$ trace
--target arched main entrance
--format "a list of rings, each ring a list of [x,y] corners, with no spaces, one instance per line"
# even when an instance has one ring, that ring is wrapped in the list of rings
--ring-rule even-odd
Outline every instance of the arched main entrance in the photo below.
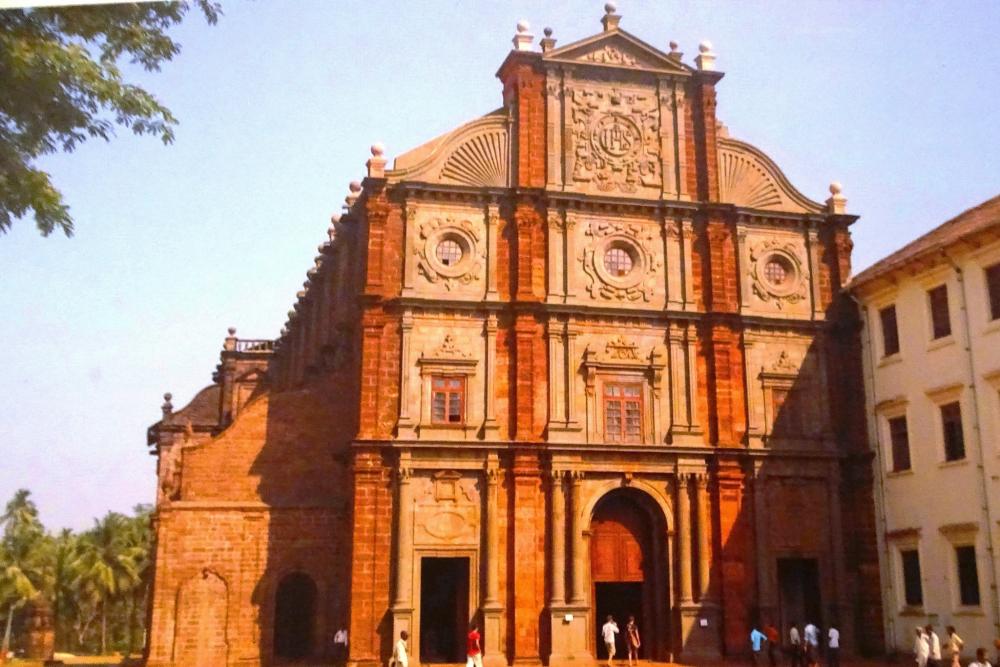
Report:
[[[642,492],[632,489],[618,489],[607,494],[596,504],[591,521],[591,599],[593,604],[595,624],[595,655],[600,659],[607,659],[607,652],[599,632],[609,614],[614,617],[620,628],[616,648],[619,658],[626,655],[625,628],[629,616],[635,616],[641,635],[640,657],[644,659],[666,660],[668,656],[670,627],[669,597],[666,593],[668,585],[668,568],[665,520],[658,506]]]

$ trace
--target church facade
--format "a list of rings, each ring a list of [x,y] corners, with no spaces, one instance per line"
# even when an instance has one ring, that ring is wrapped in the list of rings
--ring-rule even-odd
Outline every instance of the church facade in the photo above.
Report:
[[[150,666],[333,664],[335,631],[348,628],[350,665],[384,665],[401,630],[408,631],[411,664],[462,662],[469,622],[482,628],[485,665],[585,663],[606,656],[598,633],[605,616],[637,618],[644,659],[696,661],[744,653],[752,623],[839,625],[847,652],[882,649],[879,579],[857,321],[839,294],[850,273],[850,223],[838,185],[823,204],[799,194],[764,152],[729,135],[716,116],[716,89],[723,77],[708,43],[689,65],[675,47],[661,51],[621,29],[610,3],[598,34],[560,47],[547,29],[539,50],[524,23],[499,71],[502,107],[396,158],[392,170],[376,144],[364,181],[352,184],[344,215],[335,219],[278,340],[226,339],[213,383],[176,411],[168,396],[148,441],[158,461],[157,542],[147,661]]]

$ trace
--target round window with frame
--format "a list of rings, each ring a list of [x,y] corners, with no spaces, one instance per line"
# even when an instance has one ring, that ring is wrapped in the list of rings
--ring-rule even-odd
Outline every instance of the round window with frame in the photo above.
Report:
[[[622,278],[628,276],[634,269],[637,263],[636,258],[634,255],[635,251],[624,243],[617,242],[609,245],[605,251],[603,257],[603,262],[605,270],[614,278]]]
[[[457,239],[450,236],[444,236],[437,244],[435,248],[435,255],[438,261],[445,267],[454,267],[460,263],[465,253],[461,243]]]

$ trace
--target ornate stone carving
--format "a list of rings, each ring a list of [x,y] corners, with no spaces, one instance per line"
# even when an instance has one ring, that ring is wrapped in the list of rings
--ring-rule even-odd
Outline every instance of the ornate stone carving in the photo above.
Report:
[[[430,218],[419,225],[419,236],[413,250],[420,272],[432,283],[441,284],[450,291],[461,285],[467,285],[480,279],[485,261],[485,252],[479,231],[475,225],[467,219],[457,219],[448,216]],[[439,256],[438,245],[444,242],[456,243],[461,251],[461,257],[450,261],[445,261]]]
[[[808,199],[794,188],[776,165],[762,152],[750,145],[730,138],[719,138],[718,147],[719,196],[721,201],[749,208],[801,213],[822,211],[821,205]]]
[[[796,374],[799,369],[798,365],[791,359],[787,351],[788,350],[782,350],[778,357],[771,366],[770,370],[772,373],[781,374]]]
[[[472,353],[459,348],[454,335],[448,332],[444,337],[440,345],[428,354],[423,352],[421,357],[427,357],[439,359],[468,359],[472,358]]]
[[[656,277],[662,266],[662,258],[650,249],[654,245],[655,235],[650,227],[632,223],[612,222],[590,222],[585,232],[589,240],[580,252],[579,258],[589,279],[588,288],[592,297],[620,301],[650,301],[655,291]],[[628,271],[615,274],[607,267],[606,256],[610,252],[624,252],[631,267]]]
[[[502,187],[506,185],[508,159],[507,148],[508,140],[506,131],[501,128],[476,135],[455,149],[445,162],[441,172],[441,181],[451,182],[478,187]]]
[[[596,89],[574,88],[571,99],[571,146],[573,164],[572,179],[578,182],[593,182],[600,192],[636,193],[640,186],[658,187],[661,182],[658,133],[659,129],[659,109],[656,94],[613,89]]]
[[[633,342],[627,340],[620,335],[607,342],[605,349],[605,358],[611,360],[638,360],[638,346]]]
[[[809,276],[795,244],[772,239],[767,239],[752,245],[750,249],[750,275],[752,282],[752,288],[756,296],[766,302],[773,302],[780,310],[787,304],[795,304],[807,298]],[[784,276],[779,279],[769,273],[769,264],[776,265],[775,274]]]
[[[621,65],[629,67],[634,67],[638,66],[638,61],[634,56],[619,49],[611,45],[607,44],[601,48],[588,53],[583,57],[587,61],[604,64]]]

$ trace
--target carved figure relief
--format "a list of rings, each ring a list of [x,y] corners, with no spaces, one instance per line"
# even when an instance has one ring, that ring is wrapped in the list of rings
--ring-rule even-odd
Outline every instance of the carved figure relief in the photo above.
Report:
[[[799,250],[794,243],[768,239],[755,244],[750,247],[750,275],[754,294],[764,302],[772,302],[780,309],[786,305],[799,303],[807,297],[809,276],[799,255]]]
[[[649,302],[653,296],[656,283],[656,276],[663,264],[661,257],[650,250],[654,243],[656,236],[650,228],[639,224],[616,222],[590,222],[584,233],[589,239],[581,250],[579,258],[589,279],[588,289],[592,297],[625,302],[643,301]]]
[[[431,283],[443,285],[446,289],[451,290],[459,286],[466,285],[480,279],[485,261],[485,253],[480,232],[472,222],[466,219],[458,220],[450,216],[430,218],[419,225],[419,237],[414,245],[414,252],[419,270]]]
[[[609,360],[632,360],[639,361],[638,351],[638,347],[635,343],[625,339],[620,335],[608,341],[605,347],[605,358]]]
[[[604,45],[603,48],[592,51],[586,54],[583,58],[587,61],[603,64],[620,65],[630,67],[634,67],[638,66],[638,62],[635,57],[611,45]]]
[[[659,149],[659,111],[657,97],[652,94],[614,89],[597,89],[575,88],[571,91],[571,151],[573,163],[572,178],[578,182],[593,182],[600,192],[635,193],[640,186],[657,187],[661,184]],[[611,51],[621,53],[609,46],[596,57],[611,58]]]

